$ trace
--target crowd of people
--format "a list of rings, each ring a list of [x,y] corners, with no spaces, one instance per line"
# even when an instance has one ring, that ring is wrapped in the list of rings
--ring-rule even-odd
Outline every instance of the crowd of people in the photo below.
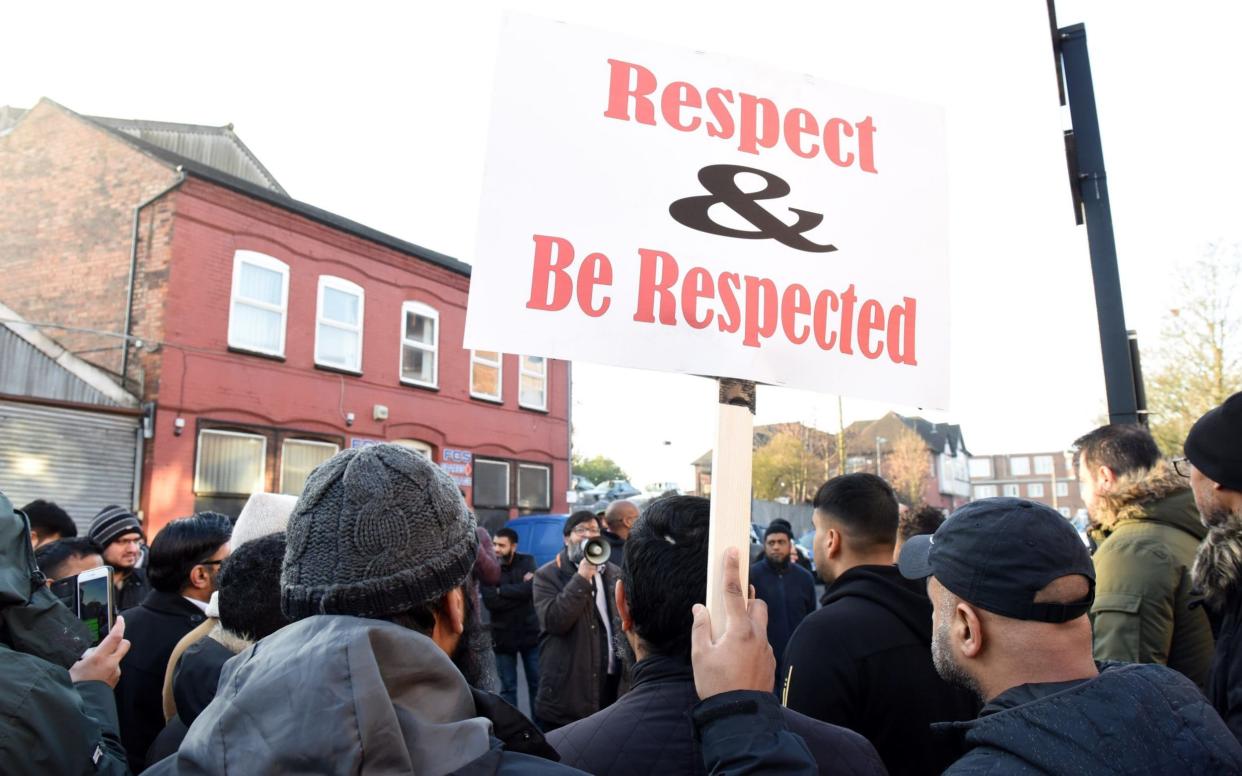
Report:
[[[50,494],[17,510],[0,494],[0,766],[5,773],[744,774],[1242,773],[1242,393],[1202,416],[1184,441],[1185,458],[1165,459],[1143,426],[1105,425],[1077,439],[1075,465],[1090,518],[1089,541],[1051,507],[1017,498],[977,499],[947,516],[932,507],[901,505],[887,481],[865,472],[831,478],[814,494],[812,558],[798,556],[788,522],[767,525],[760,558],[726,553],[723,636],[713,638],[706,598],[710,501],[671,494],[640,508],[625,500],[565,518],[561,551],[540,567],[511,528],[481,529],[452,479],[426,458],[394,444],[344,450],[311,472],[301,497],[254,493],[236,519],[206,511],[167,523],[148,544],[140,518],[121,506],[103,507],[83,535]],[[101,566],[111,567],[116,622],[98,644],[50,586]]]

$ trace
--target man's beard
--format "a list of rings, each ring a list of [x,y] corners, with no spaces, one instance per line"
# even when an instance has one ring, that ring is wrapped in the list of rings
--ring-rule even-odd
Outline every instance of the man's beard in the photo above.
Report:
[[[765,556],[770,564],[774,569],[781,570],[787,569],[791,562],[791,555],[786,555],[783,559],[779,560],[774,559],[770,556]]]
[[[946,621],[936,623],[931,646],[931,650],[934,667],[941,678],[950,684],[970,691],[982,701],[986,701],[976,680],[961,668],[954,660],[949,642],[950,622]]]
[[[637,656],[627,637],[626,633],[621,629],[616,629],[613,634],[613,651],[619,657],[627,671],[627,673],[633,669],[638,660]]]
[[[1217,528],[1224,527],[1232,521],[1238,521],[1240,516],[1235,516],[1229,509],[1220,504],[1214,504],[1211,509],[1201,515],[1202,523],[1209,528]]]

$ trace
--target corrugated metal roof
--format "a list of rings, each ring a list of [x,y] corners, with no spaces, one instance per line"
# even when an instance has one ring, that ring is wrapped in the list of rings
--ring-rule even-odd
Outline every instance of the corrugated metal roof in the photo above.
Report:
[[[287,196],[287,192],[233,131],[232,125],[212,126],[91,116],[92,120],[166,150],[246,181]]]
[[[139,405],[138,399],[118,385],[107,373],[68,352],[6,306],[0,303],[0,394],[104,406],[133,408]]]
[[[75,376],[6,327],[0,327],[0,393],[106,406],[122,406]]]

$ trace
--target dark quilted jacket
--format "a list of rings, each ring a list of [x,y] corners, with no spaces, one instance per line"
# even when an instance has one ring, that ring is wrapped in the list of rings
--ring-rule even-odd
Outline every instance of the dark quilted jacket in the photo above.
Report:
[[[547,740],[560,753],[563,763],[599,776],[630,774],[706,774],[703,755],[695,735],[690,711],[699,703],[689,662],[681,659],[657,656],[640,661],[634,668],[632,689],[613,705],[575,723],[548,733]],[[849,730],[818,721],[784,708],[780,710],[790,731],[800,735],[824,774],[886,774],[877,752],[865,738]]]
[[[1242,774],[1242,747],[1194,684],[1180,674],[1163,666],[1144,664],[1105,664],[1098,678],[1077,682],[1025,685],[1009,689],[987,704],[977,720],[936,726],[964,730],[968,753],[945,772],[947,776],[986,774]]]

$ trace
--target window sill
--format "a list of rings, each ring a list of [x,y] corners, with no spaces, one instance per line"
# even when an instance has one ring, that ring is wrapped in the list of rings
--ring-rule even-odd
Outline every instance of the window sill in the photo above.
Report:
[[[229,345],[226,349],[228,352],[241,355],[251,356],[283,363],[287,363],[287,358],[283,355],[272,354],[238,347]]]
[[[419,383],[400,379],[399,384],[404,387],[408,387],[423,390],[435,392],[439,392],[441,388],[437,385]]]
[[[359,377],[363,376],[363,372],[345,368],[317,363],[313,364],[315,369],[333,373]]]
[[[545,407],[542,408],[524,405],[519,404],[519,408],[526,411],[542,414],[546,415],[549,414],[549,409]]]
[[[503,397],[494,397],[475,394],[471,393],[470,395],[471,399],[499,406],[503,406],[504,404]]]

